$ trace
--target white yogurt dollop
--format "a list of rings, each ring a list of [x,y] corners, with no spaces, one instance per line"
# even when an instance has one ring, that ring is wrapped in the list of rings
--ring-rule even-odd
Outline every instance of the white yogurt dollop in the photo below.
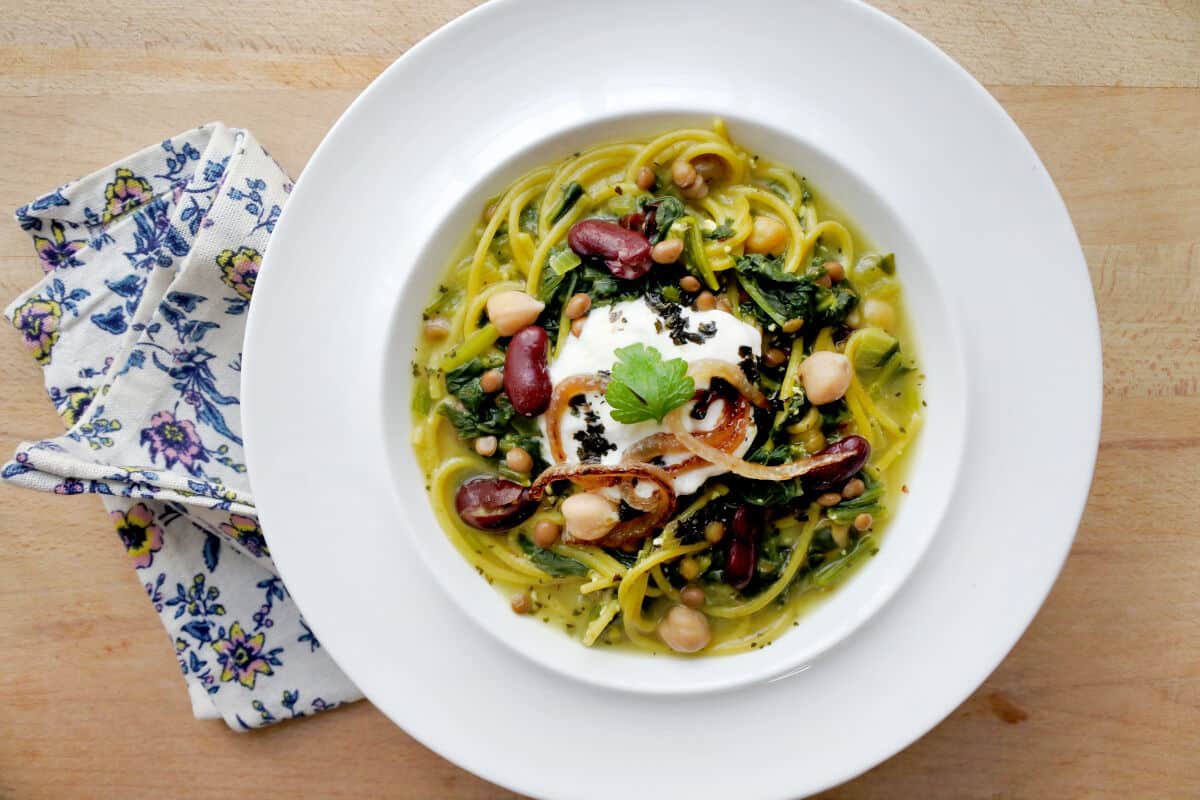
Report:
[[[703,359],[718,359],[735,365],[742,361],[748,349],[757,358],[761,352],[761,335],[757,329],[720,310],[700,311],[680,308],[684,332],[695,334],[708,331],[700,344],[689,340],[677,345],[665,321],[642,298],[594,309],[586,319],[579,336],[570,335],[549,368],[553,385],[571,376],[610,370],[616,360],[615,350],[638,342],[657,349],[665,360],[681,358],[690,363]],[[582,460],[580,442],[575,435],[587,433],[589,425],[605,439],[607,450],[599,461],[606,465],[618,464],[629,447],[645,437],[667,430],[665,425],[652,420],[633,424],[624,424],[612,419],[611,410],[602,393],[587,393],[585,404],[562,414],[561,427],[567,463],[578,463]],[[726,471],[711,465],[691,470],[674,477],[675,491],[679,496],[694,493],[708,478]],[[715,428],[723,409],[723,402],[719,400],[710,404],[707,414],[703,420],[688,419],[689,429],[700,431]],[[743,456],[757,432],[751,424],[744,440],[735,453]],[[547,422],[544,414],[538,421],[544,437]],[[547,445],[543,444],[545,458],[553,463]]]

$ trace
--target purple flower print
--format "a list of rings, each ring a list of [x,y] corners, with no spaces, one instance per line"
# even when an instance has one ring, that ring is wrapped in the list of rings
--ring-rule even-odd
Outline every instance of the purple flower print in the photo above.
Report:
[[[136,175],[128,168],[118,168],[115,173],[114,181],[108,184],[105,189],[105,204],[101,220],[106,224],[122,214],[144,204],[153,198],[152,188],[148,181]]]
[[[140,436],[140,444],[148,445],[152,464],[161,453],[166,468],[170,469],[177,463],[181,464],[193,475],[201,475],[201,462],[210,461],[193,423],[189,420],[177,420],[174,414],[168,411],[161,411],[151,418],[149,427],[142,429]]]
[[[229,523],[220,524],[220,530],[237,541],[249,552],[257,557],[270,556],[269,551],[258,520],[254,518],[236,514],[232,514]]]
[[[51,223],[50,228],[51,238],[46,238],[34,235],[33,240],[44,272],[48,273],[60,268],[83,266],[83,262],[76,258],[75,254],[86,246],[86,239],[66,240],[64,226],[56,221]]]
[[[37,362],[42,365],[50,363],[52,350],[59,337],[59,326],[62,315],[62,307],[56,300],[43,298],[32,298],[17,308],[13,318],[13,324],[22,335],[26,344],[32,351]]]
[[[163,545],[163,532],[160,526],[156,525],[153,512],[144,504],[138,503],[125,512],[117,511],[110,512],[110,517],[116,525],[117,531],[128,553],[134,557],[135,568],[149,567],[152,563],[154,553],[159,551]]]
[[[248,300],[251,296],[262,260],[261,254],[255,249],[241,246],[236,252],[232,250],[224,250],[217,256],[216,261],[222,271],[222,280],[241,297]]]

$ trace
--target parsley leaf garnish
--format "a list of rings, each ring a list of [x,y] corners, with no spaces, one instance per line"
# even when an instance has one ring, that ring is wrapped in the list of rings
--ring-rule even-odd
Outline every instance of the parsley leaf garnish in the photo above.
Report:
[[[688,364],[681,358],[664,361],[657,350],[639,343],[615,350],[618,361],[613,365],[606,395],[614,419],[620,423],[630,424],[652,419],[660,422],[671,411],[691,399],[695,390],[695,382],[687,373]]]

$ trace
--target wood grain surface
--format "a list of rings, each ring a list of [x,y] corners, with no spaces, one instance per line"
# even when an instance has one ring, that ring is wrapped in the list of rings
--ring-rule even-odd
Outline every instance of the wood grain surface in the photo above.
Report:
[[[893,759],[827,795],[840,798],[1200,797],[1200,506],[1192,494],[1200,481],[1200,6],[1196,0],[882,0],[876,4],[932,39],[988,86],[1031,139],[1063,193],[1084,245],[1103,326],[1106,413],[1094,486],[1071,557],[1047,604],[1012,653],[980,689],[935,730]],[[293,796],[499,798],[510,794],[460,770],[411,740],[367,703],[245,736],[192,718],[174,655],[96,499],[48,496],[0,485],[0,798]],[[238,2],[226,0],[31,3],[1,0],[0,16],[0,209],[12,209],[44,190],[190,126],[213,119],[251,128],[293,174],[298,174],[331,122],[372,78],[413,43],[474,4],[465,0]],[[34,364],[13,334],[0,332],[0,453],[59,430]],[[15,224],[0,224],[0,297],[6,302],[41,275],[29,243]]]

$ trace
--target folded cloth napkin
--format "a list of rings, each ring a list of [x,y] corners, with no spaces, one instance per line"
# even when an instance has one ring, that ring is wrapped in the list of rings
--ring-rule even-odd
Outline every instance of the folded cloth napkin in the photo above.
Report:
[[[61,494],[99,494],[150,598],[170,636],[198,718],[222,717],[232,728],[243,730],[326,710],[362,696],[322,649],[277,574],[256,515],[244,460],[239,394],[243,329],[262,255],[293,182],[249,132],[213,123],[152,146],[16,210],[17,221],[30,235],[46,276],[6,310],[42,370],[49,397],[69,430],[59,437],[23,444],[1,474],[9,483]]]

